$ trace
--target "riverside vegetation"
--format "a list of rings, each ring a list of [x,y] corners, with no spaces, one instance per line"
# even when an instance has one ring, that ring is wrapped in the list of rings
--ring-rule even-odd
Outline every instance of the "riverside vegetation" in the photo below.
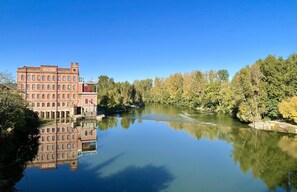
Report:
[[[23,176],[23,171],[25,168],[26,161],[31,161],[37,153],[38,149],[38,140],[40,121],[36,113],[26,107],[26,103],[25,101],[16,90],[16,84],[12,80],[10,75],[1,72],[0,75],[0,155],[0,190],[8,191],[13,190],[14,186]]]
[[[264,59],[260,59],[250,66],[246,66],[236,73],[232,80],[229,82],[229,74],[227,70],[223,70],[202,72],[198,70],[183,74],[179,73],[173,74],[166,78],[157,77],[154,79],[136,80],[131,84],[127,82],[121,83],[115,83],[112,78],[105,76],[100,76],[98,83],[100,92],[98,94],[98,104],[105,107],[106,110],[111,109],[121,109],[127,106],[148,102],[162,103],[175,105],[203,110],[208,110],[232,114],[241,121],[248,123],[271,119],[272,120],[284,118],[291,123],[297,123],[296,112],[297,98],[297,54],[293,54],[286,59],[269,55]]]

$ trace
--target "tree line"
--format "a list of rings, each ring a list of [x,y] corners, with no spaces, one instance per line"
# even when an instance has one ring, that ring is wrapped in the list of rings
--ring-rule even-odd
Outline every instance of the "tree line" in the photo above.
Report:
[[[246,66],[234,75],[231,81],[229,79],[229,74],[227,70],[211,70],[206,72],[202,72],[197,70],[189,73],[175,73],[166,78],[156,77],[153,81],[152,79],[138,80],[134,81],[132,86],[140,96],[144,102],[152,102],[177,105],[204,110],[210,110],[220,112],[233,114],[240,120],[244,122],[255,122],[264,119],[277,119],[283,117],[293,121],[297,122],[296,105],[296,99],[291,99],[297,96],[297,54],[293,54],[286,59],[269,55],[264,59],[260,59],[250,66]],[[288,107],[283,107],[285,105]]]

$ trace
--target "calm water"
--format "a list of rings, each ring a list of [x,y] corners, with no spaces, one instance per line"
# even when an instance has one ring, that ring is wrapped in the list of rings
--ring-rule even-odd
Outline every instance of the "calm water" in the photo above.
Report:
[[[17,190],[26,191],[114,191],[152,192],[157,191],[248,191],[295,191],[297,186],[297,138],[291,135],[255,131],[233,119],[229,116],[212,113],[201,113],[176,107],[156,104],[151,104],[142,109],[135,110],[121,116],[108,117],[97,125],[92,121],[77,123],[58,123],[44,128],[41,132],[39,151],[33,162],[28,164],[23,178],[16,185]]]

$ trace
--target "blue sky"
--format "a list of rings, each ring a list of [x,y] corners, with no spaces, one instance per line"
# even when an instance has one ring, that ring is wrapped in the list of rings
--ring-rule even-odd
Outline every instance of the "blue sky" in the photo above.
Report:
[[[249,64],[253,64],[257,59],[265,57],[269,54],[286,57],[293,53],[297,53],[297,0],[291,0],[178,0],[54,0],[47,1],[39,0],[0,0],[0,71],[7,71],[15,75],[17,67],[26,66],[38,66],[42,64],[58,65],[62,67],[68,67],[73,60],[79,63],[81,75],[88,79],[97,79],[99,75],[108,75],[118,81],[141,79],[147,78],[164,77],[176,72],[189,72],[194,70],[227,69],[231,76],[241,68]]]

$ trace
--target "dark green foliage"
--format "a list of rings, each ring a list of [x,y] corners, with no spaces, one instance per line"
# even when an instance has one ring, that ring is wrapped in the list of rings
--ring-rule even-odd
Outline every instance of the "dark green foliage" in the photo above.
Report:
[[[103,111],[105,113],[111,113],[119,111],[125,111],[131,107],[137,106],[141,106],[144,104],[141,92],[135,89],[134,85],[132,85],[128,82],[116,82],[111,78],[107,76],[99,76],[98,81],[98,102],[99,110]]]
[[[270,55],[266,58],[264,60],[260,60],[260,67],[262,72],[265,77],[264,81],[265,83],[265,88],[267,92],[268,96],[267,102],[268,106],[268,116],[274,119],[279,117],[278,104],[283,100],[297,95],[297,55],[293,53],[289,58],[285,60],[282,58],[275,58],[274,56]]]

